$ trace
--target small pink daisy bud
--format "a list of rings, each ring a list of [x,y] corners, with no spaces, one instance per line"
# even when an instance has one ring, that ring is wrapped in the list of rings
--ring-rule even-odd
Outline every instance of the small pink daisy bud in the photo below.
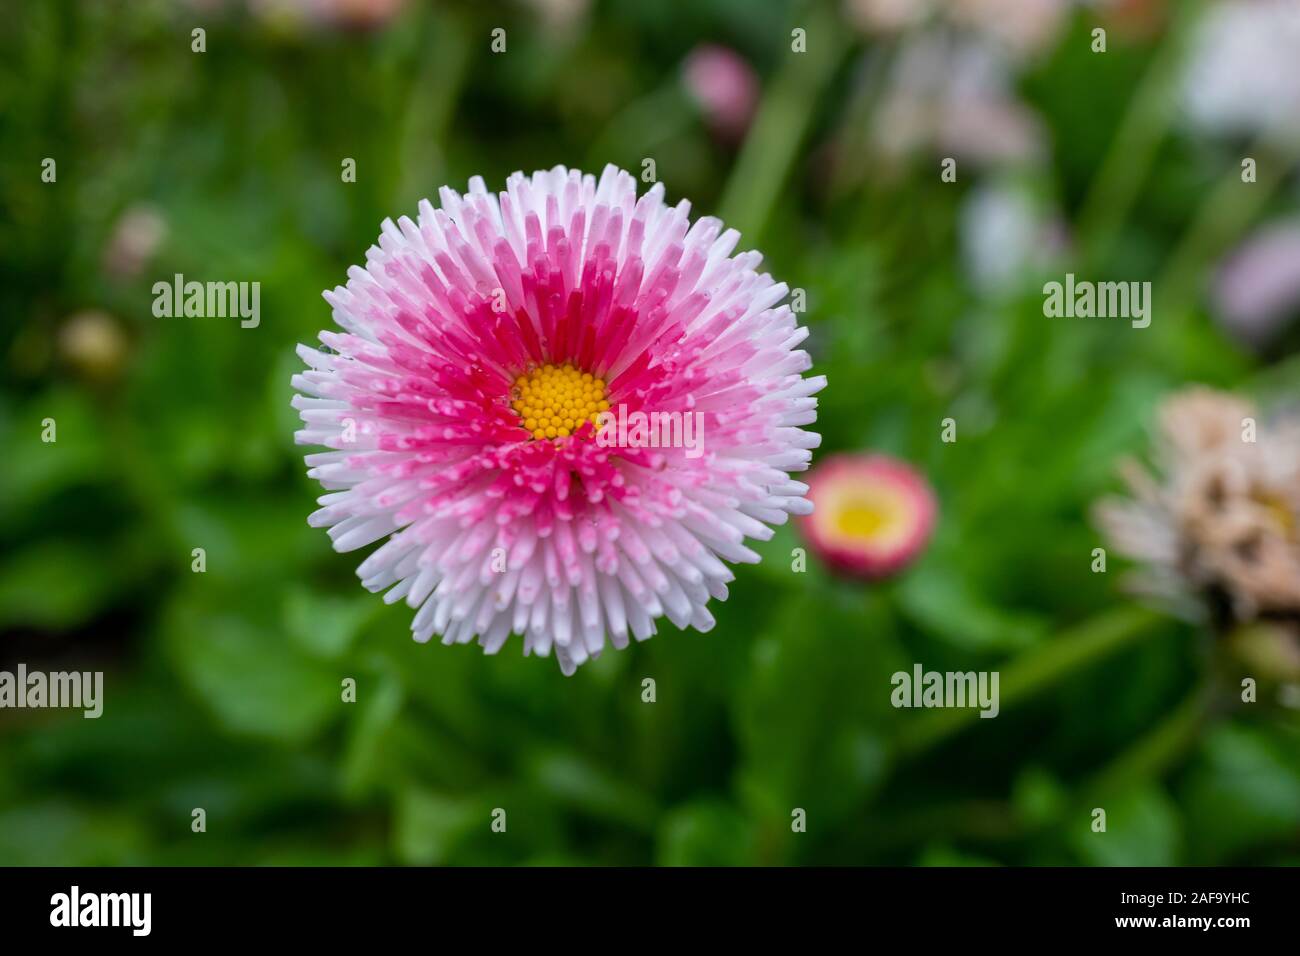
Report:
[[[816,510],[799,523],[815,554],[831,567],[856,577],[875,579],[891,575],[912,561],[924,549],[936,521],[937,505],[927,481],[906,463],[885,455],[838,454],[822,460],[809,476],[809,496]]]
[[[824,377],[803,378],[811,359],[798,347],[807,334],[783,300],[789,289],[758,270],[758,252],[732,254],[740,235],[709,216],[690,222],[688,202],[666,205],[662,183],[638,197],[633,176],[609,165],[599,178],[563,168],[510,177],[499,195],[474,176],[466,195],[442,188],[439,209],[421,201],[418,220],[384,221],[379,241],[343,286],[324,294],[342,331],[320,333],[326,350],[298,347],[309,369],[293,377],[303,427],[296,440],[332,450],[307,456],[308,473],[327,489],[309,523],[326,528],[340,553],[383,541],[357,568],[365,587],[414,608],[413,634],[422,643],[438,633],[445,644],[476,641],[492,654],[513,634],[522,635],[524,653],[555,654],[565,674],[601,652],[607,640],[617,648],[654,635],[658,618],[706,632],[715,624],[708,601],[726,599],[731,563],[757,563],[745,539],[768,540],[775,525],[811,511],[806,486],[789,475],[806,469],[820,436],[809,432]]]

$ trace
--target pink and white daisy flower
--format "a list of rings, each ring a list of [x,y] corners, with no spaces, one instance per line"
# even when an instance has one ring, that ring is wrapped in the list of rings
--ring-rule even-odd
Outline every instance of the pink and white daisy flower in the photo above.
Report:
[[[924,478],[910,466],[887,455],[838,454],[825,458],[809,476],[809,497],[817,510],[800,523],[813,550],[827,565],[853,576],[874,579],[892,574],[911,562],[925,548],[936,521],[937,507],[933,493]]]
[[[328,528],[336,551],[347,552],[387,538],[357,569],[365,587],[416,609],[412,630],[417,641],[477,642],[494,654],[513,632],[523,635],[524,653],[555,654],[566,675],[603,649],[654,635],[658,618],[706,632],[715,624],[707,601],[726,598],[731,564],[759,561],[744,539],[766,540],[790,514],[809,514],[808,487],[789,476],[806,468],[820,437],[802,428],[813,423],[822,376],[803,378],[811,359],[798,346],[807,335],[783,300],[789,289],[758,270],[758,252],[732,254],[740,235],[709,216],[690,222],[688,201],[668,206],[658,183],[638,199],[634,177],[611,166],[597,178],[562,168],[511,176],[498,197],[476,176],[465,196],[443,187],[440,209],[421,201],[417,220],[384,221],[379,241],[344,286],[324,294],[342,331],[320,333],[327,350],[298,347],[310,369],[293,377],[303,422],[296,441],[334,449],[306,456],[309,472],[327,490],[309,523]],[[596,440],[595,417],[621,407],[624,412],[697,415],[699,447],[610,447]]]

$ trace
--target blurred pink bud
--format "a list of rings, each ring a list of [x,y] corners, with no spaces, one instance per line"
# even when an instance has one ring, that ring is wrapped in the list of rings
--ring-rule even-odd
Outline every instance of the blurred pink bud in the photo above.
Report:
[[[1228,332],[1247,344],[1258,347],[1266,345],[1280,333],[1300,309],[1300,221],[1292,221],[1263,228],[1250,237],[1230,255],[1216,277],[1213,296],[1220,323]]]
[[[168,229],[166,221],[154,207],[141,203],[126,210],[114,226],[103,253],[103,269],[109,276],[119,279],[130,279],[138,275],[151,260],[166,237]]]
[[[747,61],[733,50],[718,45],[707,44],[696,47],[688,56],[683,67],[683,78],[687,90],[716,134],[729,141],[739,140],[746,131],[755,111],[759,93],[759,85],[757,75]]]

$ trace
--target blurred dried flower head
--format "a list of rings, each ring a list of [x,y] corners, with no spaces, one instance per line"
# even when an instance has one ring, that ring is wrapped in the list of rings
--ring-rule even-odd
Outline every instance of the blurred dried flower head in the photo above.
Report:
[[[748,128],[758,102],[759,84],[756,73],[747,61],[735,51],[719,45],[705,44],[697,47],[689,54],[683,66],[683,80],[690,97],[697,105],[711,129],[720,137],[729,141],[739,140]]]
[[[925,149],[985,164],[1027,162],[1042,156],[1044,135],[1037,117],[1013,92],[1009,67],[1004,57],[990,45],[923,33],[903,47],[875,120],[874,140],[885,156],[897,159]]]
[[[1174,395],[1160,408],[1154,474],[1130,461],[1122,467],[1132,498],[1103,500],[1097,508],[1097,520],[1115,550],[1145,565],[1136,583],[1140,591],[1186,611],[1197,610],[1243,622],[1262,617],[1300,618],[1300,417],[1259,423],[1255,407],[1241,397],[1197,386]]]
[[[137,204],[127,209],[114,225],[103,253],[103,268],[105,273],[114,278],[124,280],[138,276],[151,260],[166,237],[168,230],[167,222],[156,208],[147,204]]]
[[[1033,279],[1057,257],[1065,253],[1069,246],[1069,232],[1063,220],[1029,189],[1012,180],[995,181],[975,186],[962,205],[960,228],[963,263],[972,282],[982,293],[997,293],[1015,289],[1017,285]]]
[[[1282,332],[1300,309],[1300,220],[1293,220],[1264,227],[1251,236],[1229,256],[1216,277],[1213,293],[1217,316],[1222,326],[1238,340],[1257,348],[1268,345]]]
[[[126,353],[126,339],[117,321],[103,310],[83,310],[70,316],[59,331],[58,340],[60,356],[79,372],[90,378],[101,379],[109,378],[119,370]]]
[[[1300,5],[1291,0],[1239,0],[1209,7],[1194,38],[1183,83],[1183,99],[1189,122],[1197,129],[1211,134],[1252,135],[1266,134],[1292,141],[1300,139],[1300,40]]]

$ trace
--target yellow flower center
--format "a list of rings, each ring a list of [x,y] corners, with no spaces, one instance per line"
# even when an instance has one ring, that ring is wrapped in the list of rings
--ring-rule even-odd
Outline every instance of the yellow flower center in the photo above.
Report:
[[[1279,495],[1267,493],[1257,493],[1253,495],[1255,501],[1262,506],[1265,512],[1288,537],[1292,537],[1296,529],[1296,519],[1286,501],[1282,499]]]
[[[896,493],[881,488],[876,493],[854,496],[841,504],[834,514],[834,521],[838,531],[845,536],[864,541],[892,533],[904,518],[906,502]]]
[[[568,437],[589,419],[596,426],[599,413],[609,409],[605,391],[605,382],[566,363],[562,366],[547,364],[516,378],[512,392],[512,407],[534,439],[550,439]]]
[[[892,516],[888,508],[881,503],[859,500],[846,504],[835,517],[839,530],[849,536],[857,538],[871,538],[878,534],[885,525],[891,522]]]

